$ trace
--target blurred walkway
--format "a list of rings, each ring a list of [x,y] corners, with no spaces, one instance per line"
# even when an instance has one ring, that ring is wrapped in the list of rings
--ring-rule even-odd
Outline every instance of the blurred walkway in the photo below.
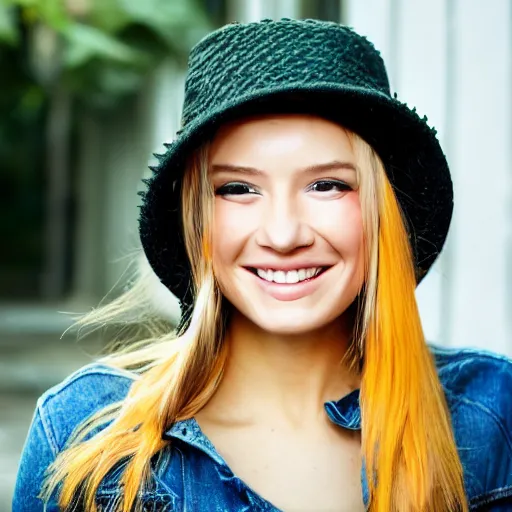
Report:
[[[75,370],[92,360],[85,352],[94,353],[98,348],[93,344],[77,343],[72,335],[66,336],[64,340],[59,339],[60,334],[52,333],[50,328],[43,334],[15,333],[2,322],[0,326],[0,512],[10,512],[12,496],[20,455],[35,407],[37,398],[47,389],[60,381]]]

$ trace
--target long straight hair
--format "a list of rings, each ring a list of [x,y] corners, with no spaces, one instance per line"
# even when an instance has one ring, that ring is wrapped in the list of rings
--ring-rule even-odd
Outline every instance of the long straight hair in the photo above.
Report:
[[[371,276],[376,275],[375,286],[367,296],[365,307],[368,320],[364,327],[364,337],[360,338],[363,358],[361,395],[362,423],[362,447],[369,487],[371,512],[408,511],[451,512],[468,511],[464,488],[463,473],[453,434],[450,416],[443,390],[438,377],[434,359],[426,343],[415,296],[416,279],[412,252],[406,227],[406,222],[381,161],[370,146],[354,136],[359,160],[375,178],[374,182],[378,208],[378,236],[371,239],[379,245],[372,250],[379,255],[371,260]]]
[[[408,511],[467,511],[461,467],[454,440],[448,411],[432,357],[424,339],[414,293],[415,283],[413,259],[402,214],[381,162],[370,146],[355,134],[348,132],[356,156],[365,245],[365,285],[355,321],[353,342],[346,363],[362,369],[361,403],[362,413],[362,453],[366,463],[371,512]],[[127,396],[122,402],[110,405],[81,424],[50,468],[41,494],[46,501],[57,492],[59,505],[64,510],[80,505],[88,511],[96,511],[96,494],[102,481],[115,466],[123,469],[119,488],[123,491],[116,510],[124,512],[140,509],[140,496],[150,482],[150,459],[171,443],[162,439],[163,432],[175,422],[192,417],[212,398],[222,377],[228,354],[224,338],[225,313],[221,295],[213,274],[211,259],[207,256],[213,209],[213,193],[208,177],[208,144],[191,155],[184,177],[182,204],[185,241],[191,264],[196,297],[191,321],[186,331],[177,335],[149,314],[146,318],[152,336],[103,359],[108,364],[133,371],[134,381]],[[122,316],[124,323],[131,310],[140,310],[146,291],[143,276],[135,286],[110,304],[83,317],[78,325],[113,323]]]

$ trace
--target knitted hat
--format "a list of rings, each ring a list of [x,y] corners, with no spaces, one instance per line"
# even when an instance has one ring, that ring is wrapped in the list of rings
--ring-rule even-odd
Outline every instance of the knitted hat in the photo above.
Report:
[[[148,260],[161,282],[175,294],[185,309],[193,303],[190,263],[185,250],[181,212],[181,186],[185,160],[191,151],[212,135],[220,124],[245,115],[269,113],[313,113],[337,122],[358,134],[371,145],[381,158],[405,216],[415,262],[417,282],[423,278],[442,249],[449,227],[453,206],[452,184],[447,163],[433,129],[415,111],[391,96],[387,74],[380,54],[368,40],[345,26],[326,21],[281,19],[244,24],[230,24],[208,35],[193,48],[189,58],[181,129],[172,143],[165,144],[166,148],[146,185],[140,212],[139,228],[142,245]]]

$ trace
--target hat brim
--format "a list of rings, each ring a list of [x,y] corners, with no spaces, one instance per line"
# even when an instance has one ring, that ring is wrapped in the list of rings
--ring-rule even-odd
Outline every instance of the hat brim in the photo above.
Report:
[[[448,232],[453,210],[453,189],[447,162],[433,129],[415,111],[396,99],[379,92],[369,92],[367,88],[349,87],[319,82],[316,86],[291,83],[277,88],[257,89],[205,112],[186,125],[173,142],[166,145],[167,150],[151,179],[147,183],[147,190],[143,193],[139,229],[142,245],[150,264],[162,282],[186,305],[191,305],[193,298],[190,267],[185,250],[181,212],[181,179],[188,154],[211,137],[221,124],[240,117],[271,113],[308,113],[331,119],[359,135],[372,146],[384,163],[385,169],[404,214],[415,261],[418,284],[428,271],[442,249]]]

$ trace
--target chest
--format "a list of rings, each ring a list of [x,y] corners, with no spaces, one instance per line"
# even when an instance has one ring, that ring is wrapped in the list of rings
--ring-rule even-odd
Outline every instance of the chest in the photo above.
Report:
[[[235,475],[255,492],[281,510],[288,512],[297,511],[356,512],[364,510],[361,485],[361,448],[359,432],[347,431],[334,426],[312,433],[281,431],[277,428],[218,429],[208,426],[206,433]]]
[[[211,435],[224,460],[219,459],[217,450],[204,435],[193,420],[186,420],[176,425],[172,432],[172,443],[155,458],[150,477],[150,488],[141,496],[142,510],[185,512],[204,510],[221,512],[230,511],[246,511],[277,512],[276,507],[286,512],[297,511],[362,511],[361,486],[367,482],[360,478],[360,443],[357,433],[351,435],[348,429],[338,428],[342,438],[334,439],[320,435],[299,436],[293,435],[281,436],[279,431],[248,435],[242,431],[238,434],[228,429]],[[499,474],[506,478],[511,475],[511,466],[489,454],[503,453],[503,444],[487,443],[484,452],[481,448],[483,435],[471,436],[460,452],[465,475],[465,484],[471,511],[499,511],[512,510],[512,486],[506,481],[498,480]],[[115,512],[120,499],[119,472],[114,472],[100,485],[98,505],[102,511]],[[494,466],[497,461],[501,462],[499,468]]]

